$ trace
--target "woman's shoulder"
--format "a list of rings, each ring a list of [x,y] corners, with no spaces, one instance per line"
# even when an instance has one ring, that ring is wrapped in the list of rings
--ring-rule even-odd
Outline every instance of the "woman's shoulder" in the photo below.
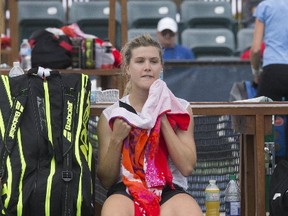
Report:
[[[186,109],[187,109],[190,104],[188,101],[182,98],[177,98],[181,105]]]

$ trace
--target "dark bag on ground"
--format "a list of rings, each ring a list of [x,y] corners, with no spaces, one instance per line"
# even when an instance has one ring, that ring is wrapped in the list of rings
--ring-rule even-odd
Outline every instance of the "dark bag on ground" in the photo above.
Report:
[[[46,30],[38,30],[33,32],[29,39],[29,42],[31,46],[32,50],[31,58],[32,68],[35,68],[39,66],[46,68],[57,69],[64,69],[70,67],[72,63],[72,43],[70,39],[67,35],[56,35]]]
[[[281,160],[277,165],[271,177],[269,196],[269,198],[270,216],[281,216],[288,215],[288,161],[284,160]]]
[[[57,71],[49,71],[50,75],[46,77],[47,68],[41,71],[33,68],[26,74],[11,78],[5,75],[0,75],[0,155],[0,187],[1,191],[0,202],[0,215],[13,216],[17,215],[26,216],[38,216],[42,215],[49,216],[92,216],[94,199],[93,192],[93,178],[92,147],[88,139],[88,121],[90,113],[90,82],[88,76],[83,74],[61,74]]]

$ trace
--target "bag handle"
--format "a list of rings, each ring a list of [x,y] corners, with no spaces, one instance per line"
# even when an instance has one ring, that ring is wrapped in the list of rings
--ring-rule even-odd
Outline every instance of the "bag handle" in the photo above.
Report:
[[[28,96],[28,85],[25,85],[23,89],[22,90],[21,89],[19,94],[17,94],[13,101],[12,108],[11,106],[11,111],[8,122],[5,132],[3,142],[4,144],[1,150],[0,155],[1,156],[0,163],[0,191],[2,195],[2,180],[5,175],[5,165],[7,157],[12,151],[16,143],[18,130],[21,124],[22,119],[27,100]],[[2,92],[6,92],[7,95],[11,95],[11,91],[10,93],[9,90],[4,87],[3,79],[5,78],[1,77],[0,90]],[[5,209],[1,196],[0,197],[0,209],[2,212],[6,210]]]
[[[34,68],[32,68],[26,73],[31,76],[32,75],[36,75],[40,77],[41,79],[46,80],[47,77],[54,76],[59,76],[60,74],[60,72],[55,70],[52,70],[48,68],[44,68],[39,66],[40,67]]]

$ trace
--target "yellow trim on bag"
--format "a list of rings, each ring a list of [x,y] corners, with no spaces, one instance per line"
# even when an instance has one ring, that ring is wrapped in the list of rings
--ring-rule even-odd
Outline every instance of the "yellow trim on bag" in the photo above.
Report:
[[[17,135],[18,140],[18,144],[19,150],[21,165],[21,174],[19,182],[19,196],[17,206],[17,216],[22,216],[23,212],[23,180],[26,169],[26,163],[24,157],[22,142],[21,137],[21,132],[19,128]]]
[[[53,140],[52,129],[51,116],[50,103],[49,92],[48,83],[45,79],[43,82],[44,91],[45,103],[46,119],[47,123],[48,139],[52,145],[53,148]],[[46,194],[45,203],[45,215],[48,216],[50,215],[50,204],[51,204],[50,200],[51,196],[51,192],[53,177],[54,176],[56,167],[54,155],[52,159],[51,158],[50,169],[50,173],[47,180]]]
[[[86,125],[85,122],[87,123],[89,118],[90,111],[89,106],[85,108],[87,110],[83,110],[84,103],[87,103],[87,101],[84,101],[86,92],[86,90],[85,86],[87,86],[89,79],[87,75],[82,74],[81,78],[81,89],[78,102],[79,101],[78,105],[79,107],[78,122],[75,139],[75,156],[78,163],[80,167],[80,174],[78,187],[77,204],[76,203],[77,209],[76,214],[77,216],[81,216],[82,196],[82,186],[83,168],[80,155],[80,151],[79,151],[81,148],[81,153],[83,150],[85,151],[89,150],[89,143],[88,139],[87,130],[88,130]],[[79,143],[80,137],[81,139],[85,146],[79,146]],[[84,133],[86,130],[86,136],[83,141],[83,137],[81,137]],[[84,120],[83,118],[84,112],[85,112]],[[87,156],[87,152],[86,155],[86,160],[88,159]]]
[[[11,95],[10,87],[9,78],[8,76],[1,76],[4,86],[5,90],[6,90],[10,108],[12,108],[13,104],[12,98]],[[9,155],[8,156],[6,161],[7,173],[7,185],[6,183],[7,188],[12,188],[12,172],[11,163]],[[11,197],[11,190],[7,190],[7,196],[4,202],[4,207],[7,208],[9,204]],[[4,135],[6,131],[5,126],[3,121],[4,131]]]

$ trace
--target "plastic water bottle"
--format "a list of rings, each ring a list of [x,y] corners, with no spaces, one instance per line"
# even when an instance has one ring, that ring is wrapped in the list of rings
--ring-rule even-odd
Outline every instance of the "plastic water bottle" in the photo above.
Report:
[[[113,67],[114,61],[115,61],[114,57],[112,53],[112,45],[110,41],[109,40],[105,40],[102,45],[103,49],[104,49],[103,51],[102,60],[102,64],[101,68],[104,69],[112,69]]]
[[[101,68],[102,66],[102,59],[104,54],[104,50],[102,45],[98,43],[95,43],[95,52],[96,64],[96,68]]]
[[[24,72],[20,66],[20,63],[18,62],[13,62],[13,66],[9,72],[9,77],[14,77],[24,74]]]
[[[220,212],[220,191],[217,185],[216,184],[216,180],[209,180],[209,185],[206,187],[205,192],[205,202],[206,212],[206,216],[219,216]]]
[[[92,77],[91,80],[91,91],[90,100],[91,104],[96,104],[97,98],[97,81],[96,77]]]
[[[236,181],[236,177],[235,175],[231,175],[230,174],[229,179],[230,180],[225,190],[225,199],[224,197],[225,203],[225,212],[226,216],[240,216],[240,199],[241,201],[240,189]]]
[[[28,41],[28,39],[23,39],[23,40],[20,46],[20,60],[21,58],[20,62],[21,68],[25,71],[29,71],[27,70],[31,69],[31,47]]]

